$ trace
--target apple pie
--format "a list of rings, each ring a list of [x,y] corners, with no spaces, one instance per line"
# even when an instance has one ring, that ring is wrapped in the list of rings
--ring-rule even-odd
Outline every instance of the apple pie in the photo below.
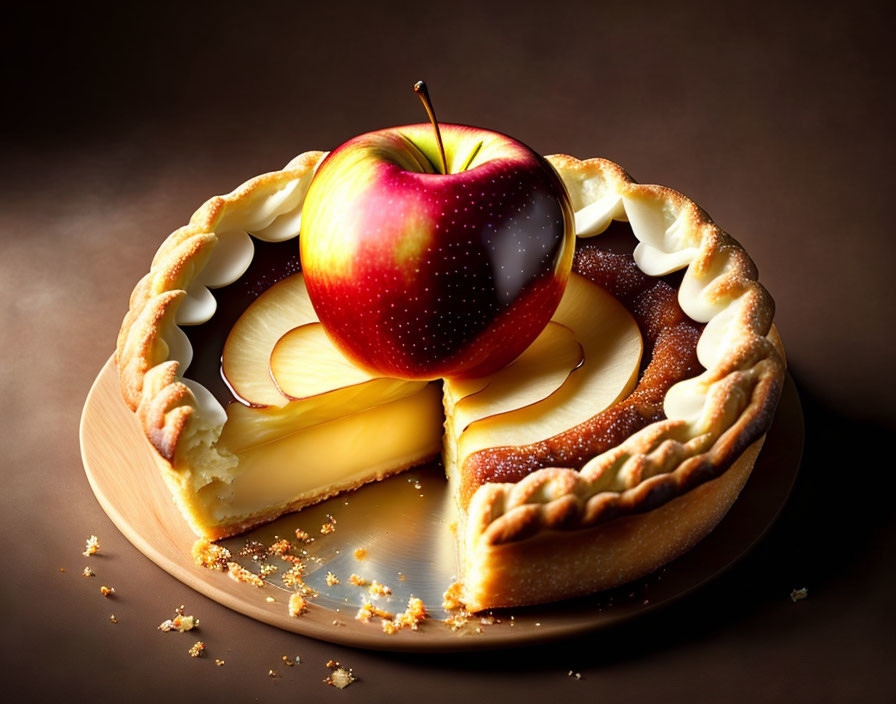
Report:
[[[429,382],[381,377],[349,362],[328,338],[312,307],[301,269],[298,242],[304,198],[324,152],[306,152],[278,171],[253,178],[226,196],[212,198],[161,244],[149,271],[135,287],[118,339],[115,358],[125,401],[136,414],[170,492],[196,535],[214,539],[234,535],[307,505],[441,456],[460,517],[458,529],[464,600],[470,610],[540,603],[611,588],[647,574],[687,551],[721,520],[746,482],[772,419],[786,373],[783,349],[772,322],[774,305],[746,251],[691,201],[669,188],[636,184],[619,166],[602,159],[579,160],[563,155],[546,157],[566,187],[574,212],[577,239],[572,271],[558,309],[533,343],[513,362],[487,377]]]

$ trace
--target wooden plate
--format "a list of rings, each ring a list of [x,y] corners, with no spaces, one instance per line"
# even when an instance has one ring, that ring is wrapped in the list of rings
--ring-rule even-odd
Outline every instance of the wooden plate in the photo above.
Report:
[[[82,455],[87,477],[100,504],[121,532],[146,556],[177,579],[228,608],[277,627],[330,642],[366,648],[401,651],[444,651],[505,647],[579,634],[642,615],[686,594],[711,579],[742,557],[765,533],[785,503],[798,472],[803,444],[803,419],[796,388],[788,375],[777,415],[749,481],[735,505],[714,532],[689,553],[657,573],[623,588],[592,597],[496,614],[498,622],[481,626],[478,618],[457,632],[439,622],[441,595],[456,573],[453,540],[446,524],[447,486],[437,466],[420,468],[285,517],[247,535],[224,542],[235,554],[249,537],[270,544],[275,535],[292,536],[298,526],[317,537],[307,548],[310,559],[306,582],[321,593],[303,617],[291,618],[286,609],[287,592],[275,580],[260,589],[194,565],[189,552],[196,539],[173,504],[135,419],[122,400],[116,371],[110,358],[94,382],[83,409],[80,432]],[[373,601],[389,611],[401,611],[411,593],[421,597],[434,616],[416,632],[406,630],[391,636],[384,634],[376,619],[365,624],[353,618],[367,590],[347,583],[351,572],[390,586],[394,594]],[[319,533],[329,515],[336,518],[336,530],[327,536]],[[357,546],[367,548],[368,557],[359,562],[352,553]],[[341,583],[327,586],[326,573],[336,574]]]

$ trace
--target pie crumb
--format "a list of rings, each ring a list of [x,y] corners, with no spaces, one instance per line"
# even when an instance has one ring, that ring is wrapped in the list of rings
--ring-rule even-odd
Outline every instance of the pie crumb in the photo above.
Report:
[[[200,538],[194,543],[191,551],[195,564],[208,569],[223,570],[229,565],[231,556],[230,551],[223,547],[216,544],[205,538]]]
[[[288,612],[291,617],[297,617],[302,614],[307,610],[307,603],[305,597],[299,592],[294,592],[290,597],[288,604]]]
[[[299,529],[295,530],[296,539],[303,543],[307,544],[313,542],[314,538],[309,535],[306,531]]]
[[[285,665],[289,667],[293,667],[296,663],[287,656],[283,655],[282,658],[281,658]]]
[[[380,583],[374,579],[371,583],[368,590],[369,594],[373,596],[384,596],[391,595],[392,591],[389,587],[384,585]]]
[[[265,583],[263,579],[249,570],[235,562],[227,562],[228,575],[237,582],[243,582],[251,584],[259,588],[263,587]]]
[[[328,660],[327,667],[332,670],[329,676],[324,682],[339,689],[343,689],[356,681],[351,669],[344,668],[337,662]]]
[[[417,631],[419,626],[427,616],[425,608],[421,599],[411,596],[406,609],[396,615],[391,621],[385,619],[382,623],[382,627],[384,632],[391,635],[405,628]]]
[[[97,553],[100,549],[100,545],[97,536],[91,535],[86,541],[86,546],[84,551],[82,554],[85,556],[91,556]]]
[[[172,619],[167,619],[158,626],[158,630],[165,632],[169,632],[173,630],[180,632],[185,632],[191,630],[199,625],[199,620],[193,616],[189,615],[187,616],[183,615],[181,611],[176,610],[176,616]]]
[[[82,576],[87,577],[91,577],[95,576],[95,574],[93,570],[89,567],[85,567],[83,571],[82,572]]]
[[[443,599],[442,608],[447,611],[459,611],[464,609],[465,605],[462,598],[463,590],[463,585],[459,582],[455,582],[449,586],[443,595]]]
[[[216,666],[220,667],[224,665],[225,663],[225,661],[220,659],[216,659],[215,662]]]
[[[471,618],[469,616],[465,611],[461,611],[448,618],[443,620],[443,623],[449,626],[452,631],[458,631],[465,627]]]
[[[335,585],[340,584],[339,578],[335,576],[332,572],[328,571],[326,578],[326,582],[329,587]]]
[[[365,623],[369,622],[371,618],[376,617],[384,619],[391,619],[393,615],[385,610],[380,608],[369,601],[365,600],[354,618]]]
[[[354,558],[359,561],[364,560],[367,556],[368,553],[366,548],[359,547],[354,550],[353,553]]]
[[[269,669],[268,674],[269,678],[278,678],[279,674],[275,671],[273,669]]]
[[[188,651],[189,655],[194,658],[200,657],[206,649],[206,645],[201,641],[197,641]]]
[[[268,553],[274,555],[282,557],[284,555],[288,554],[292,547],[291,543],[286,539],[279,539],[274,542],[267,550]]]
[[[572,670],[569,670],[568,675],[568,677],[573,678],[577,680],[581,680],[582,676],[580,672],[576,672]]]
[[[320,533],[323,535],[327,535],[332,533],[335,531],[336,523],[336,519],[332,516],[328,514],[328,522],[323,524],[320,529]]]
[[[356,574],[352,574],[349,578],[349,581],[352,585],[360,587],[368,585],[367,584],[366,580]]]
[[[110,587],[103,585],[99,590],[102,595],[107,598],[111,597],[115,591],[114,587]]]
[[[118,623],[118,620],[115,614],[111,614],[110,617],[110,621],[115,624],[116,623]]]
[[[791,590],[790,597],[793,603],[808,598],[808,589],[804,587],[802,588]]]

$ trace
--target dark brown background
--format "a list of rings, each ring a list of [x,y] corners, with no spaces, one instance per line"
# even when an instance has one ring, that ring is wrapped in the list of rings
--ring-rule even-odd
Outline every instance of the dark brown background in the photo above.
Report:
[[[173,11],[81,3],[2,17],[3,91],[0,185],[0,429],[0,509],[7,561],[2,583],[2,681],[25,700],[184,701],[204,694],[239,701],[452,701],[460,697],[618,701],[894,701],[896,690],[892,498],[881,487],[893,465],[877,459],[893,439],[893,321],[894,66],[889,19],[882,9],[861,3],[793,9],[745,3],[540,3],[337,3],[278,5],[255,1],[228,11],[221,3]],[[672,608],[624,628],[557,645],[473,656],[408,657],[353,651],[289,635],[225,610],[172,579],[140,555],[112,526],[90,493],[80,465],[77,430],[80,407],[94,376],[110,353],[129,292],[162,239],[206,199],[257,173],[278,168],[299,151],[331,148],[359,132],[423,118],[410,83],[426,78],[442,119],[501,129],[542,151],[605,156],[622,163],[638,180],[672,185],[695,199],[749,248],[778,304],[777,318],[806,409],[808,438],[803,470],[788,508],[757,551],[723,578]],[[189,638],[154,631],[179,602],[201,618],[211,657],[197,662],[184,654]],[[320,684],[330,657],[351,665],[364,680],[341,693]],[[94,532],[103,543],[96,581],[81,578],[83,539]],[[265,674],[285,654],[300,654],[306,662],[273,682]],[[114,584],[120,596],[108,603],[96,592],[99,581]],[[787,595],[805,585],[810,598],[793,605]]]

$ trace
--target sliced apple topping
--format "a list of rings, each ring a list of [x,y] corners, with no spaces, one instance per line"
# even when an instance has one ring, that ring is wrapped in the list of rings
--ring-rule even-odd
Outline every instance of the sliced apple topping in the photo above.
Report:
[[[320,323],[309,323],[295,328],[284,334],[274,346],[270,356],[270,374],[279,391],[289,399],[296,400],[316,396],[340,388],[363,384],[383,377],[368,373],[348,361],[331,341]]]
[[[583,348],[570,328],[556,322],[550,322],[531,345],[512,363],[489,377],[470,380],[445,380],[445,393],[454,409],[453,425],[460,433],[475,421],[526,407],[548,397],[561,387],[572,372],[582,364],[584,359]]]
[[[319,424],[380,405],[388,404],[421,391],[427,382],[372,377],[351,364],[328,339],[316,317],[305,288],[303,276],[300,272],[274,285],[249,306],[234,326],[225,344],[222,364],[225,377],[236,395],[252,406],[232,402],[227,408],[227,419],[219,444],[237,453],[277,440]]]
[[[541,400],[521,406],[515,401],[505,400],[497,393],[487,406],[492,410],[465,426],[456,419],[452,425],[457,444],[457,459],[459,464],[473,452],[492,447],[526,445],[546,439],[575,427],[610,406],[629,393],[636,383],[643,345],[637,324],[625,308],[601,288],[579,275],[571,274],[564,296],[552,320],[573,332],[583,356],[582,363],[575,367],[561,385]],[[518,387],[526,387],[531,368],[514,371],[512,364],[498,374],[508,373],[508,377],[503,386],[508,397],[523,398]],[[485,393],[491,388],[490,384],[480,393]]]
[[[273,285],[253,302],[244,312],[234,325],[224,345],[222,356],[222,372],[234,395],[252,406],[284,406],[289,401],[276,387],[269,371],[270,356],[275,344],[289,330],[302,325],[318,321],[306,289],[303,275],[299,273],[289,277]]]

